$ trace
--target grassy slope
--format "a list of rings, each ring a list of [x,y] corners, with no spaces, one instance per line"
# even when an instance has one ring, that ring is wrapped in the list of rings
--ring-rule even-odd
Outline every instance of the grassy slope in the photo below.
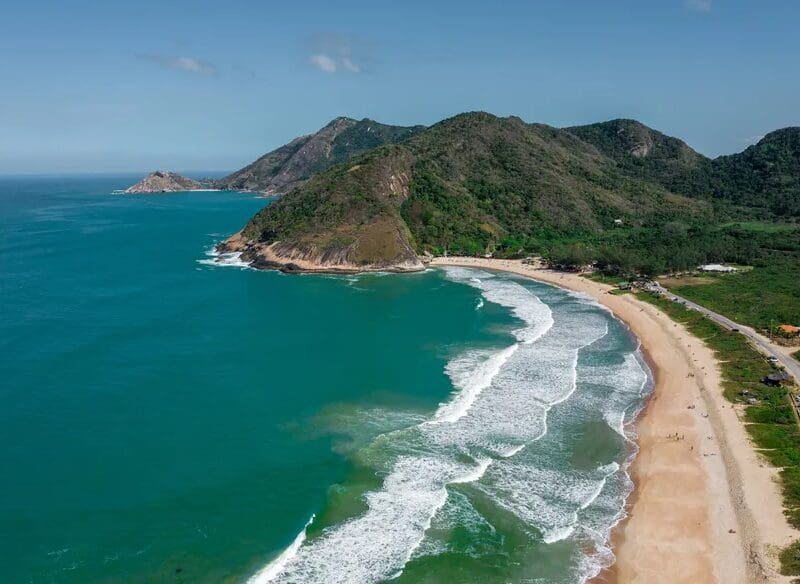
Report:
[[[721,363],[724,393],[727,399],[735,403],[744,404],[746,427],[757,449],[771,464],[781,469],[780,474],[785,513],[790,524],[796,528],[800,528],[800,433],[786,388],[774,388],[759,382],[771,369],[765,358],[749,344],[742,335],[724,329],[699,313],[688,309],[682,305],[648,293],[640,293],[637,297],[655,305],[675,320],[685,325],[690,332],[705,342],[714,352],[716,357]],[[787,575],[800,575],[800,544],[794,543],[781,555],[782,569]],[[748,405],[746,400],[751,397],[757,400],[756,405]]]
[[[679,285],[672,288],[675,292],[737,321],[760,330],[783,324],[800,324],[800,228],[792,225],[780,224],[748,223],[724,226],[721,232],[733,232],[739,235],[739,246],[748,253],[740,253],[741,263],[754,263],[754,269],[745,272],[712,277],[710,283],[695,285]]]
[[[676,293],[724,315],[738,322],[752,326],[758,330],[769,329],[780,324],[791,324],[800,323],[800,277],[797,263],[783,262],[759,267],[744,273],[727,275],[716,278],[712,284],[678,286],[671,289]]]

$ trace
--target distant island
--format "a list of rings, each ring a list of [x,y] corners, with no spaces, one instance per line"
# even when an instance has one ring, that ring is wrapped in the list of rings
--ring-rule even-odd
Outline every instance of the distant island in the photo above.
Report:
[[[377,147],[320,172],[253,217],[241,231],[220,245],[220,251],[238,252],[255,267],[298,271],[405,271],[422,269],[420,255],[490,255],[501,257],[543,256],[563,268],[593,263],[618,274],[657,274],[714,261],[746,259],[760,252],[750,236],[731,233],[730,222],[757,219],[796,221],[800,216],[800,127],[774,131],[740,154],[710,160],[676,138],[669,137],[634,120],[619,120],[563,129],[528,123],[516,117],[500,118],[480,111],[451,117],[400,142]]]
[[[200,182],[173,172],[154,171],[139,182],[124,190],[123,192],[129,194],[156,193],[162,193],[188,191],[205,189],[205,185]]]

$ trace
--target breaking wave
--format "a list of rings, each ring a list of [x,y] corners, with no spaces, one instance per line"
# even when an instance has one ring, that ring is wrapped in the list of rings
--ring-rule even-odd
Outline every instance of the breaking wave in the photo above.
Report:
[[[619,363],[608,365],[594,353],[620,353],[621,347],[596,348],[596,344],[608,337],[610,316],[591,302],[562,293],[549,307],[534,291],[514,280],[471,269],[447,268],[446,278],[479,289],[482,299],[508,308],[523,324],[512,333],[517,342],[493,351],[468,350],[451,360],[445,368],[455,393],[428,420],[380,434],[357,453],[358,462],[376,469],[384,477],[381,488],[365,493],[366,510],[354,518],[328,526],[306,540],[305,529],[281,555],[250,580],[256,584],[267,582],[374,583],[401,576],[409,561],[446,552],[448,544],[427,536],[433,525],[444,530],[466,520],[493,533],[494,527],[472,505],[457,486],[466,485],[498,509],[515,517],[545,545],[572,539],[588,550],[572,568],[573,582],[585,581],[610,563],[609,533],[622,516],[631,485],[626,473],[630,455],[620,461],[601,453],[587,463],[564,464],[575,420],[595,416],[599,406],[592,401],[602,393],[601,414],[607,425],[626,439],[624,425],[644,393],[647,377],[643,363],[635,351],[626,352]],[[584,386],[603,388],[600,392],[583,391]],[[550,428],[551,409],[559,408]],[[588,349],[592,354],[582,361],[580,354]]]
[[[241,252],[233,252],[225,253],[217,251],[215,247],[213,247],[205,252],[206,258],[197,260],[198,264],[217,267],[234,267],[242,269],[251,269],[249,262],[247,262],[241,259]]]

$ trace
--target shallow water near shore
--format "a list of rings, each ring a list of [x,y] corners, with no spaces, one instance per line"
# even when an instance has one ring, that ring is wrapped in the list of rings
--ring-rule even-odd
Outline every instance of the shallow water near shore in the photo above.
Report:
[[[244,269],[231,260],[221,267],[208,254],[214,243],[236,231],[266,200],[224,191],[142,196],[109,195],[131,181],[126,177],[88,178],[0,179],[0,346],[0,472],[0,545],[7,582],[384,582],[580,582],[609,563],[608,532],[620,518],[631,484],[624,469],[634,451],[625,427],[642,404],[650,384],[635,338],[604,309],[571,293],[513,276],[456,268],[407,275],[293,276]]]

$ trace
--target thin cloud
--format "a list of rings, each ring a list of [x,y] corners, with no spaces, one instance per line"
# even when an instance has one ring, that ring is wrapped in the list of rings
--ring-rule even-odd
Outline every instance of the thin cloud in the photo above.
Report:
[[[351,35],[344,35],[336,33],[320,33],[311,38],[308,47],[309,53],[309,62],[317,69],[328,74],[341,73],[359,74],[364,70],[363,62],[368,58],[369,50],[369,43]]]
[[[341,60],[342,66],[347,70],[353,73],[359,73],[361,70],[360,66],[354,63],[351,59],[347,57],[343,57]]]
[[[691,10],[699,12],[710,12],[712,8],[712,0],[686,0],[686,6]]]
[[[310,56],[310,62],[318,69],[327,73],[335,73],[339,69],[339,65],[335,59],[325,54],[315,54]]]
[[[213,64],[193,57],[157,54],[143,54],[138,57],[158,65],[166,69],[181,71],[194,74],[206,76],[213,76],[217,74],[217,69]]]

